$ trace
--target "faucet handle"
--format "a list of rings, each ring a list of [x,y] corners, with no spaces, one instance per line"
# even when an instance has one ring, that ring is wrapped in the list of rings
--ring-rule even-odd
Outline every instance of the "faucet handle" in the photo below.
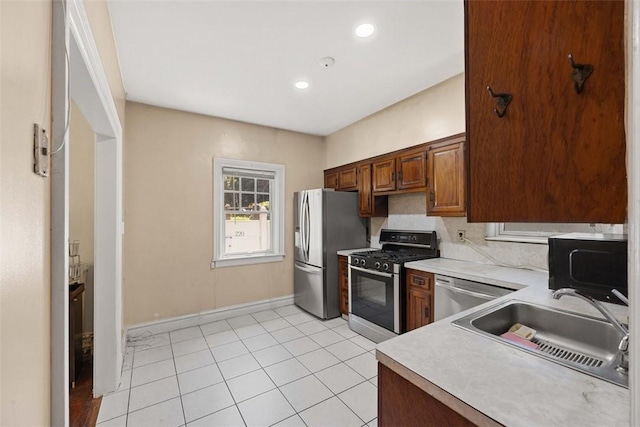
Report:
[[[621,340],[619,344],[618,349],[623,352],[627,352],[628,351],[629,341],[629,337],[630,336],[626,335]]]
[[[616,289],[612,289],[612,293],[625,304],[628,306],[629,305],[629,301],[627,297],[624,296],[621,292]]]

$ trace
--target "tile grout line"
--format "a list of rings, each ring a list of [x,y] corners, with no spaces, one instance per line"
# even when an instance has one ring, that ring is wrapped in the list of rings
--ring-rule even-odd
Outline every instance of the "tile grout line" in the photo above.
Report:
[[[244,425],[246,426],[247,424],[235,398],[227,382],[227,380],[222,372],[219,367],[219,364],[216,358],[213,354],[213,352],[211,348],[211,346],[209,346],[209,342],[207,340],[207,345],[216,365],[217,366],[228,393],[229,393],[233,402],[233,407],[234,405],[241,418]],[[216,413],[228,408],[224,408],[207,415],[205,416],[209,416]],[[231,325],[225,320],[225,322],[233,329],[231,329],[236,335],[237,337],[237,334]],[[226,360],[230,360],[232,359],[228,359]]]
[[[184,405],[182,399],[182,395],[180,387],[180,383],[178,377],[177,367],[175,359],[175,355],[173,349],[173,342],[171,338],[171,334],[169,332],[169,339],[172,358],[176,381],[178,388],[180,403],[182,410],[184,424],[185,426],[187,425],[185,409],[184,410]],[[201,332],[200,328],[198,326],[198,330]]]
[[[296,313],[287,316],[283,316],[274,310],[272,310],[278,317],[271,319],[264,320],[263,322],[258,321],[252,314],[248,314],[257,322],[255,323],[235,328],[225,319],[209,323],[226,322],[230,329],[227,330],[233,331],[238,338],[238,340],[248,352],[247,354],[251,355],[252,359],[256,361],[259,367],[259,368],[228,379],[221,372],[222,382],[224,382],[227,389],[232,398],[234,404],[230,406],[217,411],[199,418],[198,419],[205,417],[229,408],[235,406],[246,426],[246,423],[242,414],[239,409],[238,404],[248,400],[250,400],[267,393],[276,390],[282,395],[290,406],[294,409],[295,413],[283,420],[277,421],[276,424],[297,415],[301,420],[300,412],[296,411],[291,403],[282,392],[280,388],[299,380],[313,375],[321,384],[326,387],[326,384],[317,376],[317,372],[311,372],[305,365],[300,362],[299,357],[314,351],[322,349],[328,352],[338,359],[338,363],[326,367],[319,371],[318,372],[328,369],[341,363],[344,363],[349,369],[354,370],[355,373],[361,376],[364,380],[340,392],[343,393],[366,382],[370,383],[370,379],[365,377],[346,364],[347,361],[363,355],[371,351],[350,340],[358,335],[350,337],[345,336],[334,330],[343,326],[348,323],[342,323],[336,326],[330,327],[325,327],[328,332],[330,330],[341,336],[342,339],[334,343],[329,344],[326,346],[320,345],[309,336],[326,331],[317,331],[312,334],[308,334],[298,328],[298,326],[314,321],[320,321],[310,317],[309,320],[295,325],[286,320],[286,317],[293,316],[301,313],[306,314],[306,313],[300,310]],[[277,362],[264,366],[256,360],[254,353],[260,351],[280,345],[290,356],[307,369],[310,373],[280,386],[276,385],[266,371],[266,368],[283,362],[284,361]],[[266,376],[275,384],[275,388],[263,392],[244,400],[241,402],[236,402],[236,398],[232,394],[228,384],[228,381],[246,374],[258,371],[259,370],[264,371]],[[236,329],[239,329],[243,327],[251,326],[254,325],[259,325],[265,332],[265,334],[269,334],[276,342],[276,344],[252,351],[248,348],[244,340],[263,335],[262,333],[249,337],[243,339],[237,334]],[[340,343],[345,341],[349,341],[357,346],[365,352],[342,360],[328,350],[326,348],[329,346]],[[320,347],[294,356],[287,347],[283,346],[288,342],[294,341],[301,338],[308,338],[317,345]],[[287,328],[292,327],[304,335],[301,337],[286,341],[281,342],[273,336],[273,332]],[[267,330],[261,323],[279,319],[285,320],[290,326],[272,331]],[[173,351],[173,344],[170,334],[172,331],[166,332],[169,336],[169,340],[171,347],[172,358],[176,377],[176,381],[178,381],[178,388],[181,399],[181,403],[183,410],[183,416],[186,424],[186,414],[184,411],[184,406],[182,403],[182,394],[177,376],[178,376],[176,363],[175,362],[175,355]],[[214,361],[213,363],[219,370],[219,364],[225,361],[218,362],[213,354],[212,347],[206,339],[206,337],[217,333],[226,332],[224,331],[215,332],[206,336],[202,330],[201,325],[197,325],[202,338],[205,339],[208,349]],[[359,419],[363,419],[355,413],[343,400],[339,398],[337,394],[327,387],[331,394],[331,396],[304,409],[303,412],[335,396],[341,402]],[[211,386],[211,385],[195,390],[191,391],[187,394],[195,392]],[[204,368],[200,367],[184,371],[189,372],[194,370]],[[129,401],[130,399],[132,388],[130,384],[129,391]],[[233,357],[225,360],[232,360],[237,357],[244,356],[244,354],[242,355]],[[143,366],[147,366],[154,363],[158,363],[163,361],[157,361]],[[190,353],[186,353],[183,357],[189,354],[198,353],[195,351]],[[148,384],[160,380],[158,379],[144,384]],[[133,360],[132,362],[131,376],[133,373]],[[292,360],[290,359],[286,359],[283,361]],[[163,403],[164,402],[159,402],[155,404]],[[155,405],[150,405],[147,407],[154,406]],[[363,421],[365,426],[367,423]],[[128,418],[128,411],[127,413],[127,420]],[[302,420],[305,425],[307,424]],[[186,327],[181,329],[187,329]],[[225,343],[220,345],[226,345]],[[161,346],[154,348],[160,348]],[[196,339],[201,337],[196,337]],[[195,419],[191,421],[196,421]],[[135,348],[134,353],[135,355]]]

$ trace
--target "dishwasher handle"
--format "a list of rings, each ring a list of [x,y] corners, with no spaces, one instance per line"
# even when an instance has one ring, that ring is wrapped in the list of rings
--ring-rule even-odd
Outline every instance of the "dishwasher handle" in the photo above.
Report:
[[[435,286],[445,288],[451,292],[466,295],[471,296],[489,301],[497,298],[496,296],[477,292],[475,292],[460,288],[444,284],[443,282],[436,281]]]

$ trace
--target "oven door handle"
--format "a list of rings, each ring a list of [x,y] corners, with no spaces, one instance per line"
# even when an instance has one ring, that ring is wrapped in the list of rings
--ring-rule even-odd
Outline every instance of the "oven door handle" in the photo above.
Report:
[[[393,277],[393,273],[389,273],[379,272],[375,270],[370,270],[350,265],[349,268],[352,269],[366,273],[370,274],[389,278]]]
[[[498,296],[475,292],[464,289],[443,284],[442,282],[436,282],[436,287],[441,287],[445,289],[449,290],[455,293],[471,296],[489,301],[498,298]]]

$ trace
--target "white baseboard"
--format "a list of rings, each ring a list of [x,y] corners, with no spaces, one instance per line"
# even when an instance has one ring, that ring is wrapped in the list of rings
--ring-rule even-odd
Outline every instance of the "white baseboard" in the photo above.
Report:
[[[293,295],[236,305],[188,315],[131,325],[126,328],[125,337],[137,337],[143,335],[163,333],[194,326],[198,326],[216,321],[282,307],[293,304]]]

